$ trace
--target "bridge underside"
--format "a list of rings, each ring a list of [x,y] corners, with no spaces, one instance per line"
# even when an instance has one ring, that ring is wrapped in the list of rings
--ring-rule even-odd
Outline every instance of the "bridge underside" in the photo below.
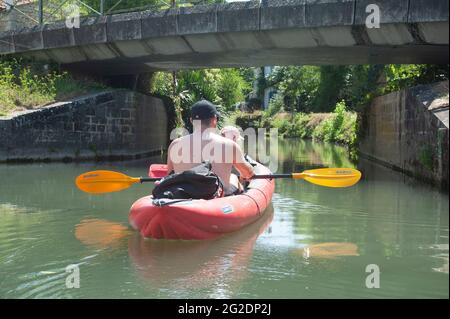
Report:
[[[356,64],[424,64],[429,63],[448,64],[449,46],[412,45],[407,47],[397,46],[361,46],[348,48],[336,47],[308,48],[295,48],[291,49],[281,48],[250,50],[241,50],[222,52],[200,53],[189,53],[174,55],[158,55],[135,58],[124,57],[99,61],[88,61],[66,64],[65,68],[69,70],[106,75],[129,74],[136,74],[161,70],[168,70],[233,67],[250,67],[272,65],[333,65]]]

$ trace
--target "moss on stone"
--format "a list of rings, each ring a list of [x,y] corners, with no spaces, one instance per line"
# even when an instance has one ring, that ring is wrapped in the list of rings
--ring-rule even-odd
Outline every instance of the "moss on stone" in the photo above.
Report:
[[[425,146],[424,148],[423,146],[419,152],[419,162],[425,167],[431,171],[433,170],[434,166],[434,153],[433,149],[429,146]]]

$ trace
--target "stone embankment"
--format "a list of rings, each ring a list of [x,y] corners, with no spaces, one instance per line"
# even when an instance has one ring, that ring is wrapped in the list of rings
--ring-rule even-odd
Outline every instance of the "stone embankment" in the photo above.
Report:
[[[419,86],[391,93],[384,96],[377,97],[362,115],[362,134],[360,142],[360,148],[361,154],[387,166],[436,185],[448,189],[449,179],[449,82],[445,81],[436,84]]]
[[[66,102],[53,104],[40,109],[17,113],[9,117],[0,117],[0,162],[36,161],[106,160],[129,159],[158,154],[167,148],[168,139],[167,116],[165,105],[161,99],[130,91],[119,89],[90,95]]]

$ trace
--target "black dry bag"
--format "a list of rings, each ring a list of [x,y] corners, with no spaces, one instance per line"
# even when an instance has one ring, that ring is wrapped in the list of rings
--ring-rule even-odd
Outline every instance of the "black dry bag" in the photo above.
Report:
[[[219,177],[212,172],[210,163],[206,162],[189,170],[179,173],[170,175],[162,179],[158,185],[153,190],[152,194],[155,199],[165,198],[174,199],[211,199],[217,197],[223,190],[223,185]]]

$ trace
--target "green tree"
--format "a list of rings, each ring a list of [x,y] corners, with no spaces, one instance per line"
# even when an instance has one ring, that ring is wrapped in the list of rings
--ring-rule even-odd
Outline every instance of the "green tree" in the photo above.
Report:
[[[239,68],[238,71],[243,80],[250,85],[250,90],[252,89],[252,85],[254,82],[256,78],[255,77],[255,68],[242,67],[244,68]]]
[[[384,65],[353,65],[348,68],[348,79],[341,95],[343,96],[350,110],[359,110],[370,102],[374,96],[378,94],[379,88],[378,80],[383,71]]]
[[[320,66],[320,83],[318,88],[313,110],[315,112],[328,112],[332,110],[338,101],[342,99],[342,93],[343,89],[347,84],[349,67],[345,66]]]
[[[245,100],[245,96],[251,91],[251,87],[250,83],[246,82],[237,69],[220,69],[220,77],[218,85],[218,94],[221,98],[225,109],[230,111],[233,110],[233,106],[237,103]]]
[[[318,67],[312,66],[290,66],[286,67],[276,67],[269,78],[269,85],[276,87],[279,95],[283,96],[286,103],[286,110],[290,111],[294,110],[298,111],[307,112],[311,111],[314,107],[313,103],[317,93],[317,89],[320,82],[320,72]]]
[[[420,84],[425,84],[448,79],[448,65],[435,65],[413,64],[407,64],[401,65],[394,64],[390,65],[385,65],[384,72],[386,79],[386,83],[382,93],[387,93],[395,91]]]
[[[256,83],[256,96],[261,102],[264,98],[264,92],[266,88],[270,86],[264,74],[264,68],[262,67],[257,70]]]
[[[200,70],[184,70],[177,72],[176,76],[175,87],[173,85],[173,78],[170,73],[162,72],[158,72],[153,76],[151,91],[152,93],[171,97],[174,102],[177,116],[181,113],[182,122],[176,121],[177,126],[183,125],[188,128],[191,128],[190,118],[190,108],[192,104],[201,99],[206,99],[218,105],[222,106],[221,113],[224,114],[232,109],[234,104],[245,99],[245,95],[251,90],[251,84],[246,82],[241,75],[240,71],[236,69],[202,69]]]

